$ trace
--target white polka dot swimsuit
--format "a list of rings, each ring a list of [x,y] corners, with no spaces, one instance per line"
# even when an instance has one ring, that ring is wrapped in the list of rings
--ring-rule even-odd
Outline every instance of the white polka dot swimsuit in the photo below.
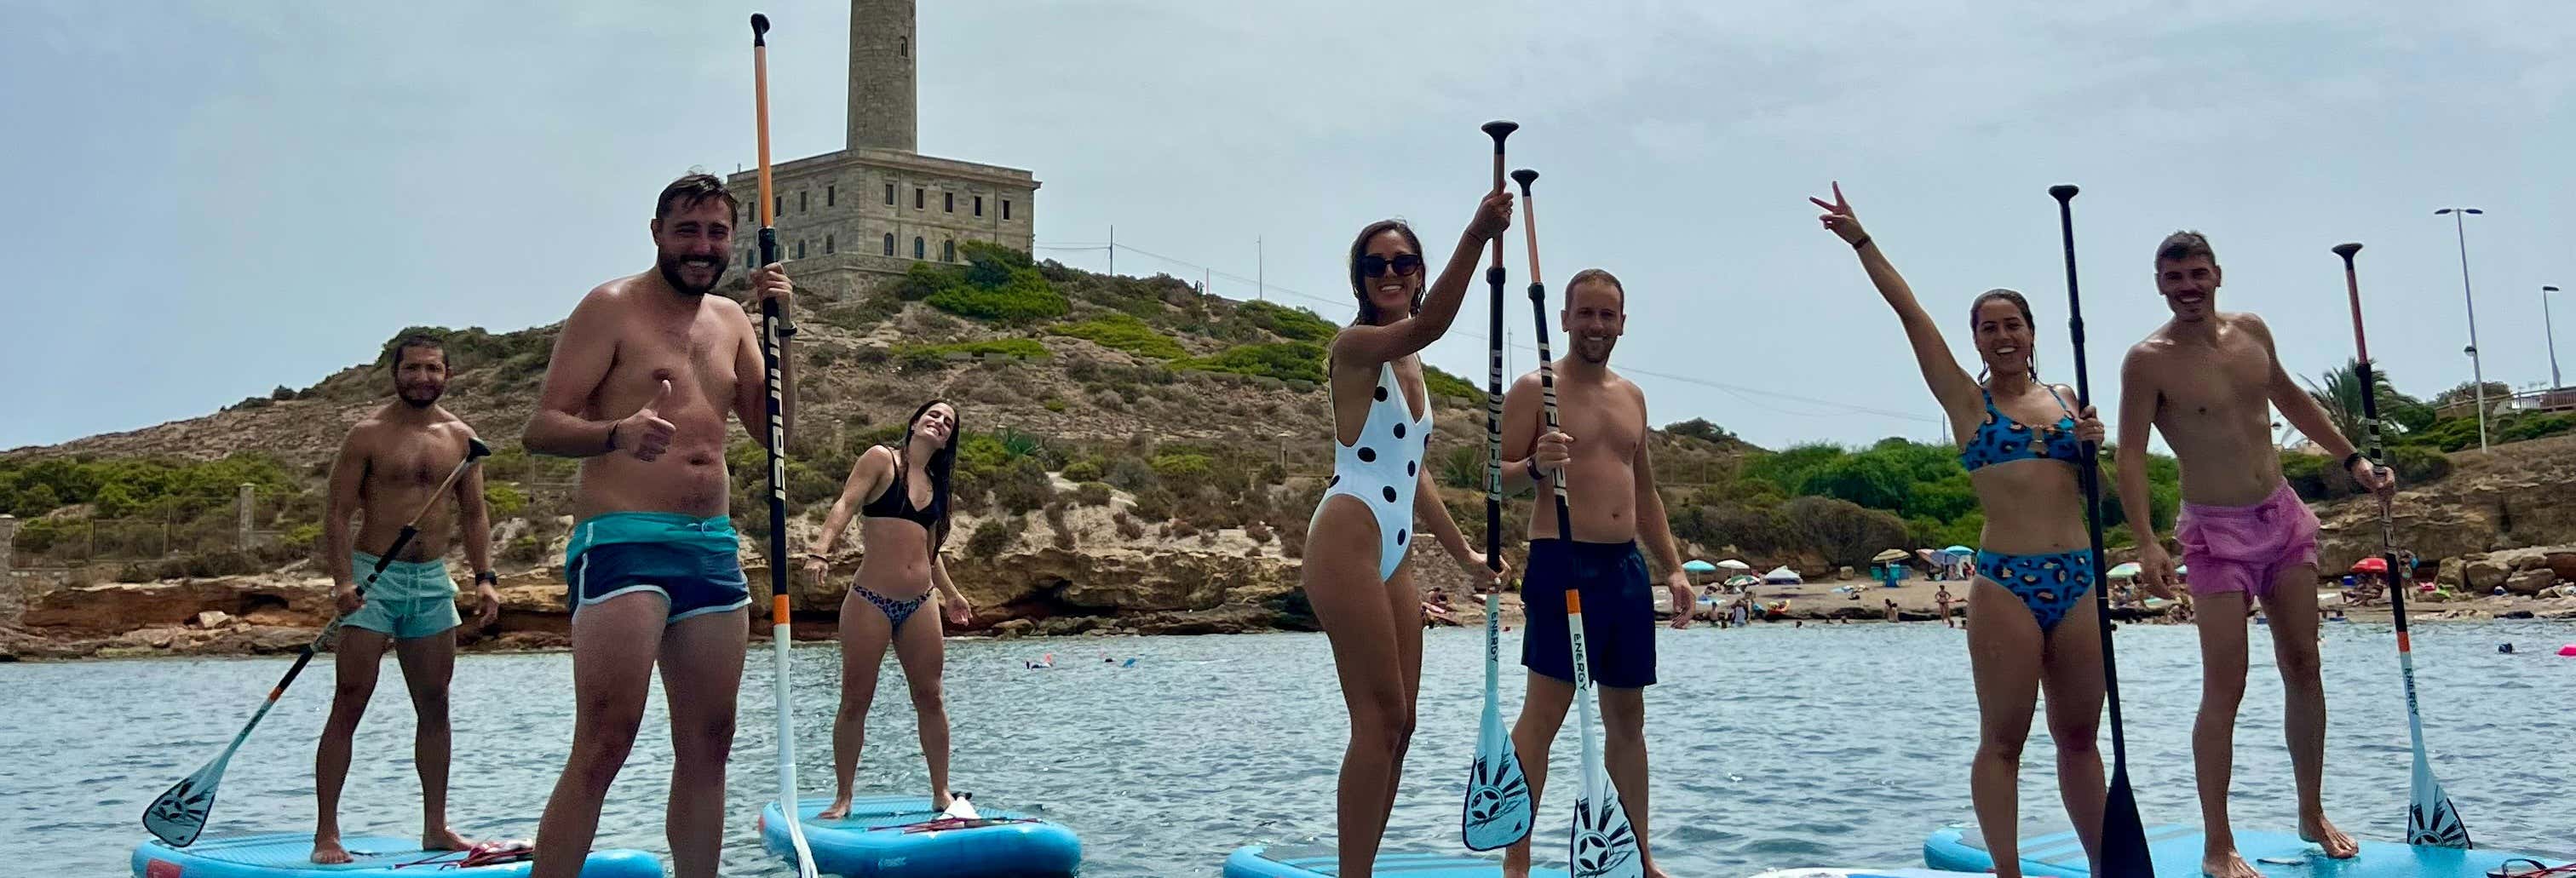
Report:
[[[1325,496],[1327,504],[1334,495],[1349,495],[1365,503],[1375,517],[1379,534],[1380,580],[1390,578],[1405,558],[1415,517],[1413,503],[1433,417],[1427,405],[1421,418],[1415,421],[1392,364],[1383,364],[1364,427],[1355,443],[1344,445],[1337,440],[1334,471]]]

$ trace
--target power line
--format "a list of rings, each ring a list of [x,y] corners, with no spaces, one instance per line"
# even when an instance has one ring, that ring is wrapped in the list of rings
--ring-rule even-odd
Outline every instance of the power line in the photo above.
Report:
[[[1695,377],[1624,366],[1618,370],[1623,374],[1640,375],[1712,389],[1731,394],[1743,403],[1775,413],[1800,417],[1833,417],[1851,415],[1868,415],[1931,424],[1943,423],[1938,418],[1732,384]],[[1221,277],[1244,284],[1260,284],[1265,288],[1356,313],[1357,307],[1351,300],[1322,297],[1281,285],[1266,285],[1266,278],[1260,280],[1216,269],[1206,265],[1141,249],[1129,244],[1070,243],[1034,245],[1033,249],[1061,251],[1123,250],[1176,265],[1199,270],[1203,275]],[[1765,402],[1757,397],[1824,407],[1835,411],[1800,411]],[[1485,335],[1466,328],[1454,327],[1445,335],[1489,342]],[[1535,345],[1506,340],[1506,346],[1524,353],[1536,354]]]

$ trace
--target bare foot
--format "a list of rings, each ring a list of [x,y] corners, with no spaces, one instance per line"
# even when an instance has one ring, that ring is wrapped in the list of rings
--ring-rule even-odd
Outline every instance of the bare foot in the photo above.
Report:
[[[816,815],[816,820],[838,820],[846,817],[852,806],[850,797],[837,797],[831,805]]]
[[[346,851],[336,835],[328,835],[316,834],[313,851],[310,856],[311,861],[318,864],[343,864],[352,862],[352,858]]]
[[[2302,819],[2298,836],[2303,840],[2323,846],[2329,858],[2341,859],[2354,857],[2358,852],[2358,844],[2320,815],[2310,819]]]
[[[442,827],[433,830],[425,831],[422,841],[422,851],[457,851],[468,850],[473,844],[451,830]]]
[[[2264,878],[2261,874],[2250,866],[2235,850],[2229,849],[2215,854],[2205,854],[2201,867],[2203,874],[2212,878]]]
[[[1672,878],[1669,874],[1662,870],[1659,866],[1649,864],[1644,867],[1644,875],[1648,878]]]

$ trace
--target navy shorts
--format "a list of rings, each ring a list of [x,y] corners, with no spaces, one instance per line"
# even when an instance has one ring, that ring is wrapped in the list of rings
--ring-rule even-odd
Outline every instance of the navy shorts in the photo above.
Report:
[[[1601,686],[1637,689],[1655,683],[1655,628],[1651,580],[1634,541],[1614,544],[1578,542],[1551,538],[1532,541],[1522,588],[1525,615],[1522,663],[1530,671],[1571,683],[1574,678],[1564,592],[1571,586],[1581,597],[1589,676]]]
[[[575,611],[622,594],[639,591],[657,593],[667,601],[667,622],[745,608],[749,605],[748,583],[734,553],[671,543],[633,542],[590,546],[574,560],[567,576]]]

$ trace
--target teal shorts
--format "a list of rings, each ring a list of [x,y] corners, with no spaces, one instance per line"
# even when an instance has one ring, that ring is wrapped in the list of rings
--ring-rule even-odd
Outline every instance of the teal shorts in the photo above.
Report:
[[[417,562],[393,561],[369,584],[362,585],[363,607],[344,618],[341,624],[384,634],[400,640],[436,635],[462,624],[456,605],[457,590],[443,559]],[[353,572],[363,584],[368,573],[374,570],[379,557],[360,552],[353,554]]]
[[[666,605],[666,622],[742,609],[749,605],[748,583],[738,561],[739,538],[726,516],[702,518],[672,513],[618,512],[599,515],[576,523],[566,551],[565,576],[573,612],[630,593],[648,593],[660,596]]]

